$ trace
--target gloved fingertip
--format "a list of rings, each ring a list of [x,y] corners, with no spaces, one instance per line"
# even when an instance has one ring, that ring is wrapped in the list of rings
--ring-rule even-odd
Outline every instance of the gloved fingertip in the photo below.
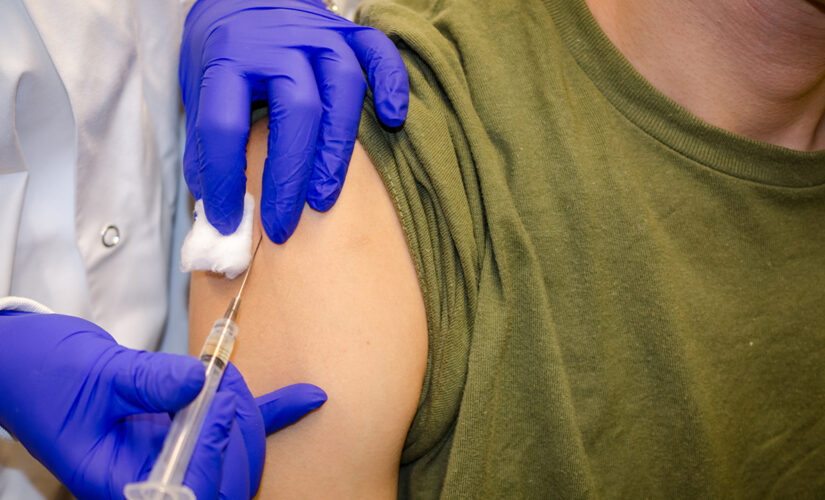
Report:
[[[300,383],[288,386],[268,394],[259,397],[255,400],[262,414],[267,435],[272,433],[299,420],[308,413],[322,406],[327,400],[327,394],[321,388],[311,384]]]
[[[401,127],[406,119],[407,115],[409,100],[409,86],[407,74],[403,71],[394,71],[380,82],[381,87],[375,90],[375,104],[376,112],[380,120],[387,126],[393,128]]]
[[[191,356],[175,356],[174,363],[169,359],[160,360],[159,363],[164,363],[168,368],[164,378],[151,385],[155,387],[154,396],[148,398],[160,411],[177,411],[193,400],[199,393],[205,380],[205,373],[202,362]],[[160,369],[149,368],[157,373],[161,373]]]
[[[384,102],[380,103],[376,103],[376,111],[381,122],[388,127],[393,129],[401,127],[406,120],[407,114],[407,108],[406,103],[399,105],[398,103],[388,102]]]
[[[334,205],[338,198],[338,193],[336,193],[332,196],[316,198],[318,197],[308,197],[307,202],[312,209],[319,212],[326,212],[331,209]]]
[[[278,397],[307,405],[313,405],[312,409],[320,407],[328,398],[327,393],[321,388],[313,384],[305,383],[297,383],[284,387],[277,391],[256,398],[256,402],[260,404],[265,404],[274,400]]]
[[[165,412],[176,411],[183,407],[196,397],[204,382],[205,376],[202,363],[194,357],[164,353],[150,353],[123,349],[115,361],[106,366],[114,372],[113,386],[121,403],[118,407],[124,416],[140,412]]]
[[[229,235],[235,232],[241,223],[243,216],[245,189],[245,177],[242,181],[229,179],[222,181],[231,186],[219,186],[218,181],[213,178],[208,186],[204,184],[203,209],[208,221],[221,235]]]
[[[181,399],[185,399],[190,402],[200,391],[205,381],[205,370],[201,361],[193,357],[187,357],[187,360],[181,364],[180,387],[179,391]]]
[[[239,226],[242,219],[242,211],[239,213],[232,212],[213,216],[206,216],[212,226],[221,234],[225,236],[233,234]]]
[[[340,182],[335,181],[333,182],[324,182],[312,183],[309,188],[307,195],[307,202],[312,209],[321,212],[327,212],[335,203],[339,197],[342,187]]]
[[[281,244],[285,243],[291,234],[287,232],[278,224],[267,223],[263,223],[264,230],[268,237],[273,243],[277,244]]]
[[[302,391],[307,407],[312,409],[316,409],[323,405],[328,399],[327,393],[321,388],[312,384],[295,384],[302,387]]]
[[[293,209],[286,217],[281,217],[272,210],[266,209],[262,206],[261,216],[262,224],[267,235],[273,243],[280,244],[285,243],[294,232],[300,219],[301,210],[297,209]],[[300,206],[303,207],[303,199]]]

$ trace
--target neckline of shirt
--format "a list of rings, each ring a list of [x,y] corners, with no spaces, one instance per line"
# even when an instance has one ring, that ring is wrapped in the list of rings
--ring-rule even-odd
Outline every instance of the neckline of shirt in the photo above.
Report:
[[[825,151],[804,152],[790,149],[746,138],[706,123],[661,93],[638,73],[607,37],[593,17],[583,0],[543,0],[567,48],[579,66],[593,83],[615,108],[642,130],[668,147],[693,160],[708,167],[735,177],[770,185],[790,187],[811,187],[825,184]]]

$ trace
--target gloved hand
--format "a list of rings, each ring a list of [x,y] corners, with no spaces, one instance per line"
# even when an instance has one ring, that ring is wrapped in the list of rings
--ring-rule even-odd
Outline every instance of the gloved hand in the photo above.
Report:
[[[131,350],[118,345],[111,336],[97,326],[82,319],[61,315],[0,312],[0,423],[80,499],[122,499],[124,484],[146,479],[171,424],[169,413],[180,409],[197,395],[204,380],[203,364],[194,357]],[[251,499],[259,487],[265,451],[265,435],[291,423],[322,404],[327,397],[319,387],[297,383],[254,400],[239,372],[230,363],[206,421],[184,481],[200,500],[212,498]]]
[[[296,228],[305,201],[315,210],[326,211],[335,203],[342,186],[354,145],[366,85],[361,68],[365,68],[373,93],[378,117],[389,127],[399,127],[406,117],[408,101],[408,78],[403,62],[393,43],[376,29],[359,26],[327,10],[322,0],[197,0],[186,19],[181,50],[179,75],[182,87],[187,131],[184,167],[186,182],[195,199],[203,198],[206,217],[223,235],[232,233],[241,221],[245,186],[245,154],[250,122],[250,103],[254,100],[268,100],[270,134],[262,184],[261,217],[266,234],[276,243],[284,243]]]

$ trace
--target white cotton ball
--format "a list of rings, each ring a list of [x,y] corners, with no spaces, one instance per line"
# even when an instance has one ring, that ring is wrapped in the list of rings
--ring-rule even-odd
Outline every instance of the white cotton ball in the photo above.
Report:
[[[243,215],[240,225],[234,233],[225,236],[219,233],[208,221],[205,215],[202,200],[198,200],[195,205],[195,219],[192,228],[185,238],[181,251],[181,271],[188,272],[197,270],[208,271],[223,274],[229,279],[233,279],[246,270],[250,264],[252,248],[252,222],[255,204],[254,198],[247,192],[244,199]]]

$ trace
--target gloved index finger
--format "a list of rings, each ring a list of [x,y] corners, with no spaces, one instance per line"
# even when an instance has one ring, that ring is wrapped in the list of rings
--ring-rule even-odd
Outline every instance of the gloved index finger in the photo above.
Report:
[[[267,435],[279,430],[298,421],[308,413],[318,408],[327,401],[327,394],[320,387],[305,383],[300,383],[287,386],[254,399],[263,417]]]
[[[251,92],[246,78],[219,64],[213,64],[206,69],[202,79],[197,120],[195,126],[199,160],[198,174],[206,218],[222,235],[230,234],[236,230],[242,218],[245,189],[246,147],[249,133],[250,107]]]

